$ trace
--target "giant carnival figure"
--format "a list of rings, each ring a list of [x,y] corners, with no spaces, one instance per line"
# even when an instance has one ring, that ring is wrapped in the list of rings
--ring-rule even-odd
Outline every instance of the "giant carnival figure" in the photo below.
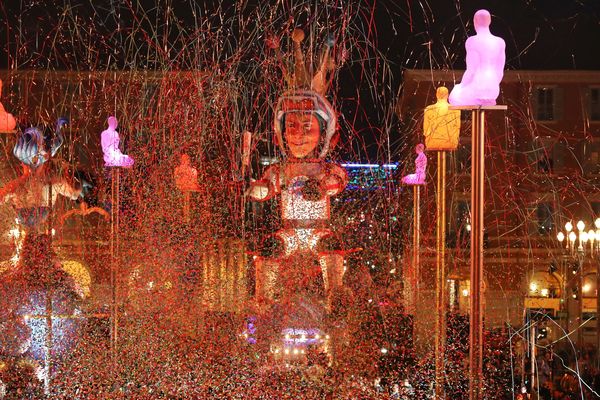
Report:
[[[333,235],[330,225],[330,199],[345,189],[348,179],[346,172],[340,165],[326,161],[326,157],[336,144],[338,138],[336,113],[325,96],[331,82],[331,74],[335,67],[330,53],[334,42],[330,38],[326,43],[319,66],[311,79],[301,48],[304,32],[297,28],[292,35],[295,62],[293,73],[288,74],[284,67],[284,76],[289,88],[277,101],[274,116],[275,141],[281,152],[281,161],[268,167],[260,179],[252,182],[247,194],[254,201],[265,201],[278,197],[281,211],[281,229],[274,233],[281,246],[276,254],[255,256],[256,284],[256,297],[259,302],[277,302],[291,316],[287,326],[318,324],[318,313],[307,304],[305,294],[311,292],[310,283],[318,281],[322,285],[316,292],[315,298],[321,298],[322,314],[331,311],[331,301],[336,289],[341,287],[344,273],[344,251],[323,246],[324,239]]]
[[[63,270],[60,262],[52,249],[51,241],[52,229],[46,224],[59,195],[75,201],[82,194],[82,186],[71,177],[61,161],[54,157],[63,142],[62,129],[68,120],[62,118],[57,121],[56,130],[29,127],[19,134],[13,153],[22,164],[22,175],[0,188],[0,203],[10,202],[16,213],[17,250],[13,265],[0,272],[0,336],[0,355],[11,357],[23,357],[46,362],[46,368],[40,368],[47,383],[51,374],[48,361],[52,354],[57,355],[57,347],[48,348],[48,337],[60,337],[68,331],[70,322],[55,323],[49,322],[52,315],[72,315],[78,302],[83,296],[83,291],[69,274]]]

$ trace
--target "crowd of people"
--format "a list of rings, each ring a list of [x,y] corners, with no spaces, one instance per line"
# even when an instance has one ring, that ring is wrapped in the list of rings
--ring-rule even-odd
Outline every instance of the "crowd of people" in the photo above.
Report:
[[[111,353],[106,327],[88,324],[79,341],[69,355],[54,365],[49,397],[57,399],[184,399],[192,398],[217,399],[229,398],[248,399],[397,399],[427,398],[432,394],[433,370],[432,356],[415,363],[412,353],[399,354],[395,361],[411,365],[396,365],[396,371],[403,372],[375,378],[337,369],[320,353],[309,355],[304,363],[290,366],[268,360],[269,355],[257,351],[255,347],[235,335],[217,336],[210,329],[191,336],[173,324],[170,329],[164,329],[167,322],[154,319],[133,319],[124,323],[116,354]],[[36,378],[35,363],[29,363],[7,370],[1,378],[6,386],[3,399],[39,398],[43,396],[43,383]]]
[[[115,352],[111,351],[107,320],[88,320],[76,344],[64,358],[54,360],[52,380],[49,389],[49,399],[224,399],[425,399],[433,397],[435,377],[433,352],[419,359],[409,347],[400,346],[390,350],[391,355],[372,358],[372,370],[359,371],[337,364],[318,351],[308,351],[303,362],[288,365],[274,360],[269,352],[241,338],[238,332],[230,328],[217,331],[215,327],[236,325],[236,321],[199,324],[199,329],[192,330],[177,320],[180,316],[162,313],[150,314],[146,310],[137,314],[128,314],[121,324],[118,344]],[[593,397],[599,393],[600,376],[593,349],[586,350],[575,361],[557,352],[540,352],[536,366],[537,382],[533,390],[526,388],[529,394],[520,393],[524,384],[518,361],[506,349],[509,338],[506,330],[486,331],[484,360],[485,392],[488,399],[512,399],[519,395],[531,398],[567,400]],[[449,321],[445,392],[447,399],[464,399],[469,387],[468,374],[468,324],[462,316],[451,315]],[[43,381],[38,378],[40,363],[13,359],[0,362],[0,399],[43,398],[44,393]],[[374,342],[357,340],[351,346],[371,346]],[[359,356],[367,357],[368,352],[354,352]],[[370,360],[363,360],[358,365],[368,364]]]
[[[536,366],[535,375],[538,381],[536,385],[540,400],[571,400],[585,398],[600,398],[600,360],[594,347],[586,346],[575,357],[566,352],[559,351],[555,352],[547,350],[540,353],[536,359]]]

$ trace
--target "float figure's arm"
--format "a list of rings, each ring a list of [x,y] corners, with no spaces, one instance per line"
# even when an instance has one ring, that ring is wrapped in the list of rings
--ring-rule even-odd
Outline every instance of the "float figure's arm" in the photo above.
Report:
[[[328,196],[332,196],[336,195],[344,190],[348,182],[348,176],[346,170],[340,166],[336,164],[327,164],[326,171],[327,169],[326,175],[322,178],[321,182],[321,186],[325,192]]]
[[[247,193],[251,200],[258,201],[267,201],[279,193],[279,166],[270,166],[264,173],[260,180],[252,181],[248,190]]]
[[[75,200],[81,196],[82,196],[82,188],[77,188],[69,183],[65,181],[61,181],[59,182],[55,182],[52,187],[54,192],[70,199]]]
[[[72,177],[68,177],[61,174],[63,176],[58,176],[52,179],[52,188],[53,192],[60,195],[75,201],[79,196],[83,197],[83,189],[82,185],[75,181]]]

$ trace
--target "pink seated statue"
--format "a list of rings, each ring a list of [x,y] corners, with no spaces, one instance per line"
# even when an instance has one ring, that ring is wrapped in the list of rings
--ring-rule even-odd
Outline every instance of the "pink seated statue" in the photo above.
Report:
[[[465,45],[466,49],[466,69],[461,82],[454,87],[450,94],[449,99],[450,104],[457,106],[477,105],[484,106],[495,105],[499,92],[499,85],[502,79],[505,62],[505,43],[503,39],[492,34],[489,29],[492,17],[488,11],[483,9],[476,12],[474,18],[475,35],[468,38]]]
[[[198,184],[197,177],[198,173],[196,169],[190,165],[190,157],[186,154],[181,154],[181,161],[180,165],[175,168],[174,175],[176,187],[183,192],[196,191],[200,191],[200,185]]]
[[[427,160],[427,158],[424,153],[424,144],[417,144],[415,150],[417,157],[415,161],[415,165],[416,169],[414,174],[410,174],[405,176],[401,180],[403,184],[410,185],[424,185],[425,183]]]
[[[7,132],[14,131],[16,127],[16,121],[12,114],[6,112],[1,102],[0,105],[0,132]],[[0,79],[0,96],[2,91],[2,82]]]
[[[124,167],[128,168],[133,166],[134,162],[133,158],[122,153],[119,148],[120,139],[119,134],[116,130],[118,123],[117,119],[113,116],[108,117],[108,128],[101,133],[101,143],[104,155],[105,166],[110,167]]]

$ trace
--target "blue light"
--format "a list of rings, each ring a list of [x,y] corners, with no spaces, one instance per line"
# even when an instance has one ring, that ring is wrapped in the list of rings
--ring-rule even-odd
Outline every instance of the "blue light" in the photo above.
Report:
[[[368,164],[350,163],[345,163],[340,165],[345,168],[375,168],[379,167],[379,164]]]
[[[399,166],[396,164],[384,164],[382,165],[378,164],[356,163],[344,163],[340,165],[345,168],[354,168],[373,169],[378,168],[391,169],[395,169]]]
[[[51,316],[52,326],[52,351],[54,355],[60,356],[66,352],[74,343],[76,339],[78,330],[81,325],[80,311],[73,307],[73,303],[68,298],[67,294],[63,292],[58,291],[53,293],[52,300],[53,315]],[[26,324],[30,330],[30,346],[29,351],[33,358],[40,361],[45,358],[45,354],[48,323],[46,312],[46,292],[42,290],[38,290],[30,293],[28,302],[20,308],[19,312],[24,318]]]

